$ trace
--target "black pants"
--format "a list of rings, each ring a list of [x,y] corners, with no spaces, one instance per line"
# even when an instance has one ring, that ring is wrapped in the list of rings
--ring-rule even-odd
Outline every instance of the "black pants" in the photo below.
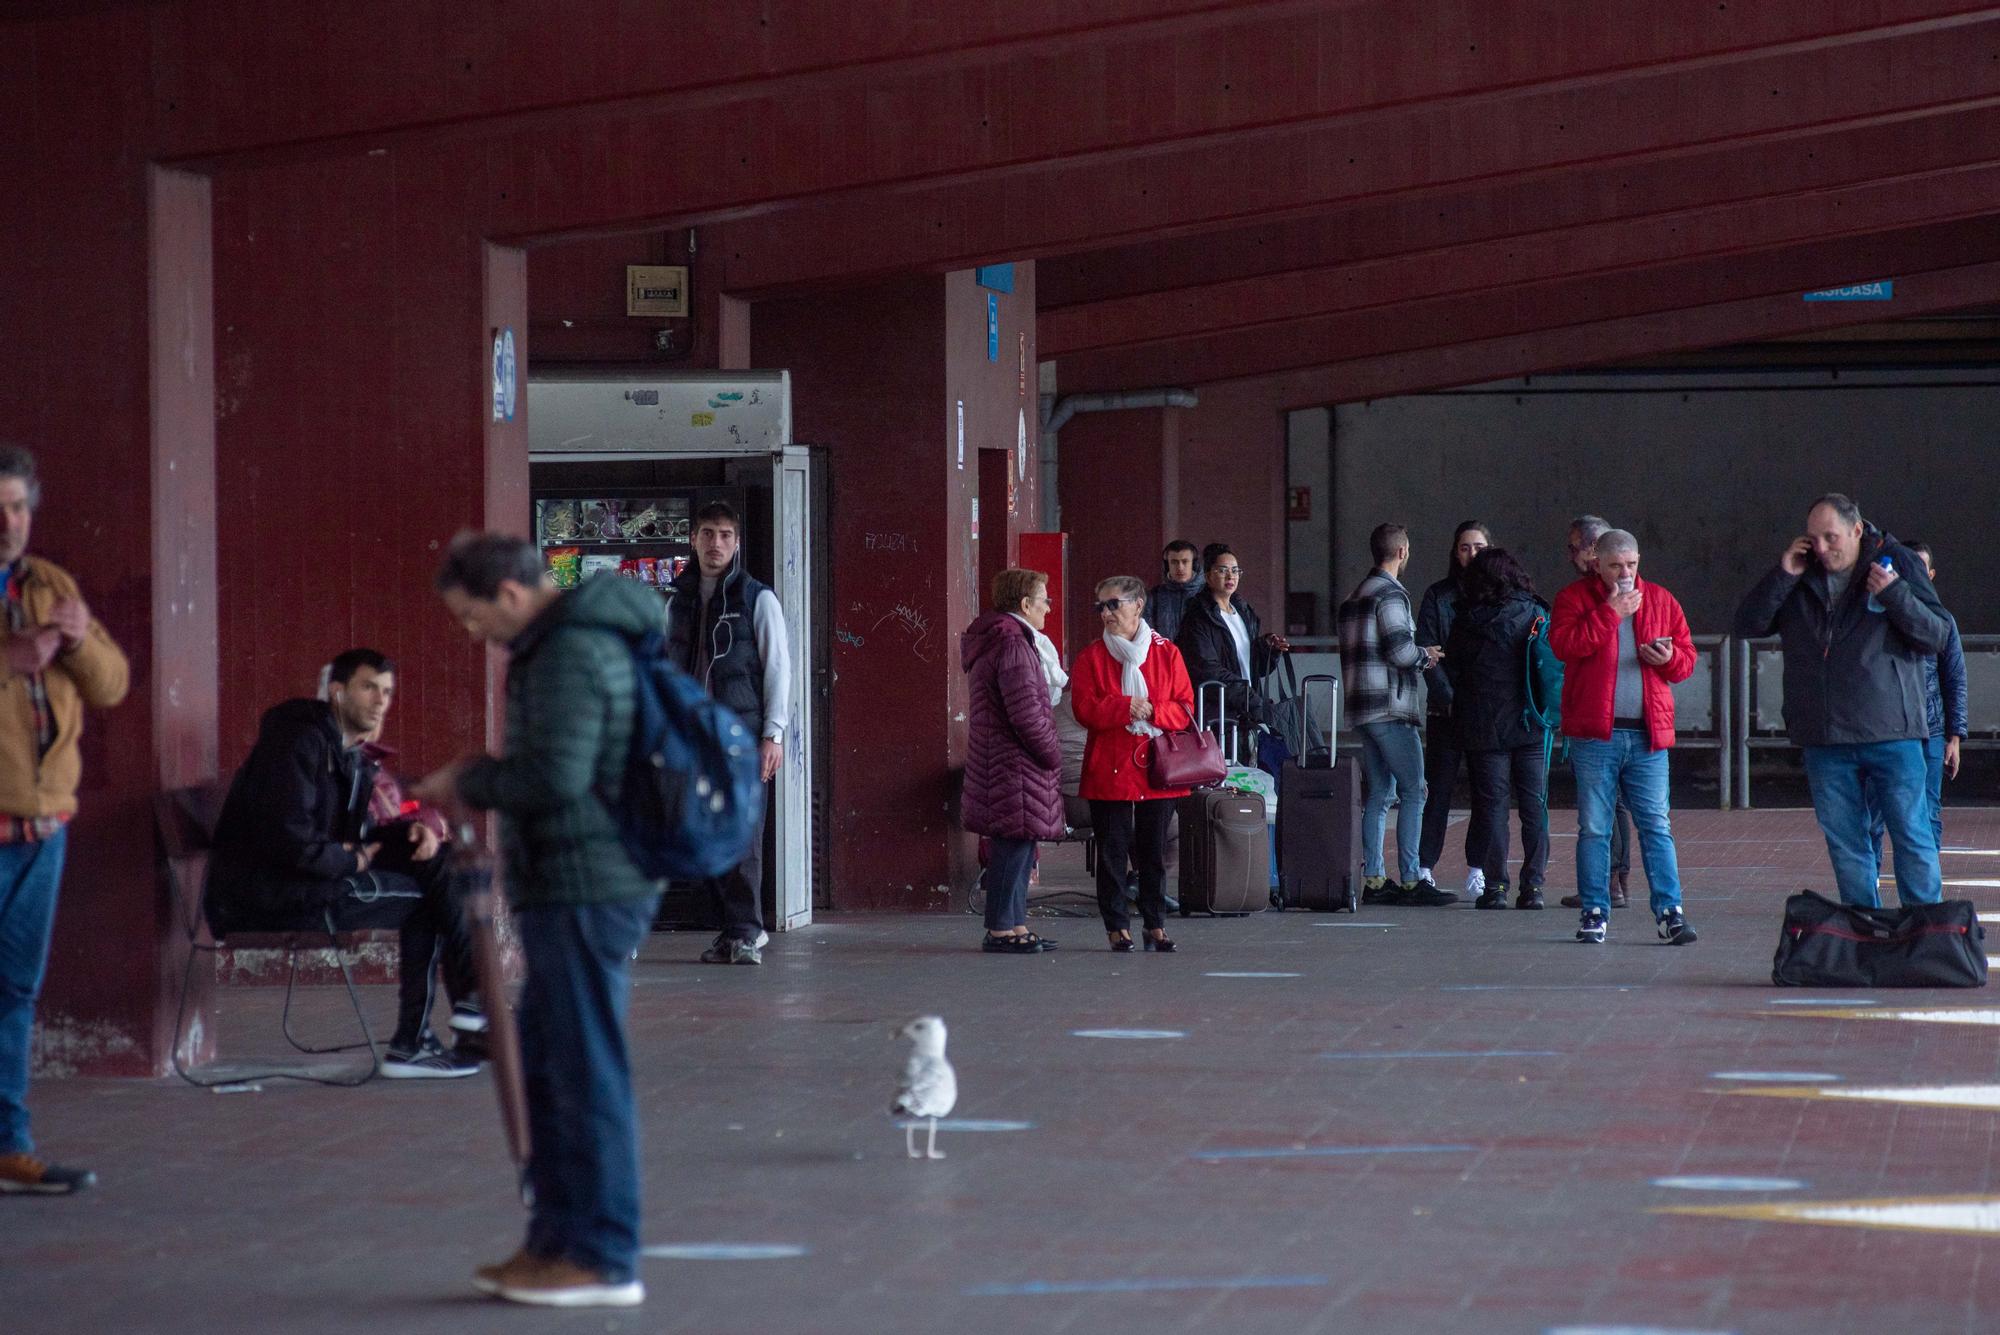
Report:
[[[1453,742],[1453,729],[1449,719],[1433,717],[1429,721],[1425,750],[1427,799],[1421,828],[1419,862],[1422,868],[1435,868],[1442,855],[1449,820],[1451,800],[1461,766],[1462,754]],[[1477,853],[1469,829],[1464,850],[1468,867],[1478,868]]]
[[[273,892],[264,902],[272,907],[261,913],[249,894],[234,897],[225,925],[238,931],[324,931],[330,914],[333,930],[399,929],[398,1024],[389,1046],[412,1051],[429,1032],[434,998],[434,978],[441,964],[447,992],[451,1000],[470,1000],[477,992],[477,974],[462,908],[453,893],[448,847],[425,863],[412,860],[408,845],[399,839],[385,840],[370,870],[332,882],[275,882],[262,887]]]
[[[1164,928],[1165,845],[1168,822],[1176,804],[1167,798],[1132,802],[1091,800],[1092,822],[1097,844],[1096,884],[1099,909],[1108,932],[1128,931],[1130,923],[1125,907],[1125,884],[1128,865],[1137,871],[1137,907],[1147,930]]]
[[[770,807],[771,786],[767,783],[765,804],[759,816],[748,854],[741,864],[727,873],[703,883],[703,891],[711,920],[718,923],[721,936],[753,944],[763,932],[762,899],[764,860],[764,833]]]
[[[1544,882],[1549,849],[1546,797],[1547,760],[1541,743],[1509,750],[1475,751],[1465,753],[1474,792],[1468,854],[1483,871],[1489,891],[1508,882],[1507,868],[1509,845],[1507,818],[1510,799],[1519,809],[1523,849],[1519,888],[1539,888]]]

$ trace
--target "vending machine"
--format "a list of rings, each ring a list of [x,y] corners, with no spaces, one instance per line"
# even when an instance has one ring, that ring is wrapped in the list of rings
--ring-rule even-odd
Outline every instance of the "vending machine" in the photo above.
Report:
[[[559,586],[605,571],[667,592],[693,559],[693,516],[711,501],[725,501],[742,517],[741,558],[748,574],[771,587],[783,608],[793,675],[784,761],[772,789],[766,835],[764,899],[767,925],[776,932],[810,923],[817,890],[823,896],[828,798],[815,790],[815,778],[832,770],[823,723],[830,715],[831,656],[816,630],[827,617],[823,544],[824,476],[815,452],[791,443],[789,377],[784,371],[667,373],[618,368],[566,368],[531,373],[528,384],[531,523],[545,565]],[[670,887],[662,920],[690,926],[699,909],[686,887]]]

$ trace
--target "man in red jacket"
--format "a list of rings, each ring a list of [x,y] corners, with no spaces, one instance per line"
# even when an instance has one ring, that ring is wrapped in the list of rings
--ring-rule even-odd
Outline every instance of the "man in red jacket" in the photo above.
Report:
[[[1602,944],[1608,928],[1610,832],[1615,802],[1622,795],[1638,836],[1659,934],[1667,944],[1684,945],[1697,939],[1683,912],[1676,854],[1670,826],[1668,750],[1675,742],[1673,685],[1691,676],[1697,659],[1684,613],[1671,592],[1638,579],[1640,556],[1635,537],[1615,528],[1597,539],[1593,572],[1561,591],[1551,613],[1550,645],[1566,666],[1560,712],[1577,784],[1579,829],[1576,869],[1582,906],[1577,941]]]

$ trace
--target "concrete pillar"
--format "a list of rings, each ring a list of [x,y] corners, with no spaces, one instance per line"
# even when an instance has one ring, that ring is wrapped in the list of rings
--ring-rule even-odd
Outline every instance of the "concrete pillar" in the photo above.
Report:
[[[1150,586],[1162,577],[1160,553],[1166,542],[1181,535],[1202,542],[1197,534],[1181,532],[1182,421],[1187,409],[1167,408],[1084,413],[1073,416],[1060,432],[1058,477],[1064,528],[1070,534],[1071,590],[1070,625],[1081,645],[1096,633],[1096,619],[1089,609],[1095,583],[1118,574],[1136,575]]]
[[[1017,264],[1013,293],[996,293],[998,355],[989,358],[987,296],[968,272],[909,279],[871,289],[757,303],[754,315],[754,363],[791,371],[796,439],[829,448],[834,518],[831,565],[834,650],[831,900],[835,909],[948,909],[976,872],[974,844],[957,826],[956,775],[964,755],[966,691],[958,660],[958,634],[979,612],[978,559],[970,524],[981,447],[1014,441],[1022,412],[1032,413],[1032,391],[1018,371],[1024,331],[1026,366],[1034,366],[1032,267]]]

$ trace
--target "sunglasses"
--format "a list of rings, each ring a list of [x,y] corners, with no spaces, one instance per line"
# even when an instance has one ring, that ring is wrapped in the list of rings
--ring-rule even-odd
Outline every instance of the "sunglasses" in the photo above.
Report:
[[[1094,603],[1094,609],[1100,614],[1115,614],[1121,605],[1134,600],[1121,598],[1113,598]]]

